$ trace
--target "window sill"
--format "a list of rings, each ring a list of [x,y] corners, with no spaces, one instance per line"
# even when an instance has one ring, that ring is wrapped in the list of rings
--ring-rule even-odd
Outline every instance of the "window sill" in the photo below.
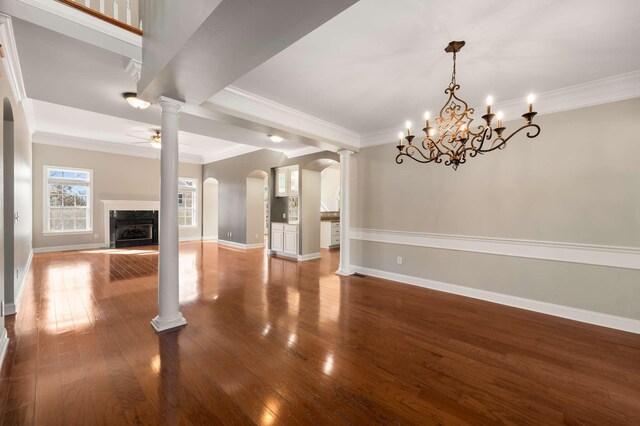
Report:
[[[74,235],[89,235],[93,233],[93,230],[88,230],[84,231],[47,231],[42,233],[42,235],[47,236],[53,236]]]

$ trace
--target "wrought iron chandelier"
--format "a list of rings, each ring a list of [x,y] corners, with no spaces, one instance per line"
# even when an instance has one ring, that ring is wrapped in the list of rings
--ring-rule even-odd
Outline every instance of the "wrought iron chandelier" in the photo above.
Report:
[[[525,121],[524,125],[507,136],[504,136],[503,115],[500,111],[496,114],[492,113],[493,99],[490,95],[487,99],[487,112],[482,117],[486,124],[480,124],[474,130],[473,121],[474,109],[468,107],[467,103],[458,97],[456,93],[460,86],[456,81],[456,55],[466,43],[463,41],[451,41],[444,52],[453,53],[453,69],[451,81],[444,93],[450,96],[440,111],[439,117],[435,118],[433,128],[430,124],[430,115],[427,111],[424,116],[425,122],[424,132],[425,136],[421,143],[413,144],[415,136],[411,132],[411,123],[407,120],[406,125],[407,133],[400,132],[398,148],[399,152],[395,159],[398,164],[402,164],[405,156],[421,163],[443,163],[457,170],[458,166],[465,163],[468,157],[472,157],[499,149],[504,149],[508,140],[525,129],[529,128],[526,134],[530,139],[538,136],[540,132],[540,127],[532,121],[537,113],[533,111],[534,95],[530,94],[527,99],[528,105],[528,111],[522,115]],[[497,125],[492,127],[493,118],[497,118]]]

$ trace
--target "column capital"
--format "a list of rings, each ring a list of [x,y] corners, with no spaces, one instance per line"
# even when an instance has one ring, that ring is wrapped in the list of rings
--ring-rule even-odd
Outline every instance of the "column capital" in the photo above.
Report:
[[[153,102],[159,105],[163,111],[177,113],[181,111],[186,105],[184,102],[180,101],[164,96],[160,96]]]
[[[347,149],[343,149],[339,151],[338,150],[338,155],[339,154],[341,158],[344,157],[350,157],[353,153],[354,155],[354,151],[352,151]]]

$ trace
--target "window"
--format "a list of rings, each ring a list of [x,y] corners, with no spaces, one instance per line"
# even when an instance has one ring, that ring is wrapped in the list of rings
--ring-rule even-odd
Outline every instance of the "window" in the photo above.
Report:
[[[180,227],[197,227],[196,217],[197,207],[196,196],[197,184],[196,179],[188,178],[179,178],[178,183],[178,223]]]
[[[92,170],[87,170],[44,166],[44,173],[45,185],[44,232],[52,233],[92,232],[92,214],[91,210],[92,198]]]

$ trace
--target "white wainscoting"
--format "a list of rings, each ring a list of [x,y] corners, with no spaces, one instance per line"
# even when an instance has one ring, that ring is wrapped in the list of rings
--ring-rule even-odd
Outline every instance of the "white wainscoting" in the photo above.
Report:
[[[633,269],[640,269],[640,247],[624,247],[557,242],[482,237],[425,233],[359,228],[351,228],[351,239],[373,242],[472,252],[537,259]]]
[[[632,319],[591,311],[539,301],[457,285],[375,269],[352,265],[352,269],[356,272],[366,275],[390,280],[436,290],[491,302],[564,318],[633,333],[640,334],[640,321]]]

